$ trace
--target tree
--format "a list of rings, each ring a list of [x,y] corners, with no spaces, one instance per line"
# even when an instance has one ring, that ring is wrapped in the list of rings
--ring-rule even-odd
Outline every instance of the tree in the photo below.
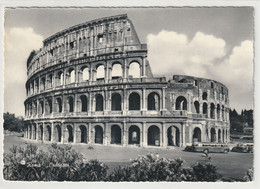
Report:
[[[23,131],[24,125],[24,121],[23,117],[15,117],[15,114],[11,114],[8,112],[6,113],[4,113],[4,130],[14,131],[19,132]]]

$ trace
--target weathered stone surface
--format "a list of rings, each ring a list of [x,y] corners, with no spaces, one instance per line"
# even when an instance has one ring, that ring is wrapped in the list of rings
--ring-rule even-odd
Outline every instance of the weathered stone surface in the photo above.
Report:
[[[164,77],[154,78],[147,57],[147,46],[140,43],[133,25],[126,15],[120,15],[107,18],[103,18],[77,25],[57,33],[44,40],[44,46],[38,51],[31,53],[27,63],[27,72],[28,78],[26,83],[27,97],[25,101],[26,126],[25,137],[31,140],[37,140],[45,142],[72,143],[85,143],[89,144],[98,143],[105,145],[136,145],[145,146],[149,145],[165,147],[170,146],[184,146],[195,141],[210,142],[229,142],[229,108],[228,89],[222,84],[213,80],[180,75],[175,75],[168,83]]]

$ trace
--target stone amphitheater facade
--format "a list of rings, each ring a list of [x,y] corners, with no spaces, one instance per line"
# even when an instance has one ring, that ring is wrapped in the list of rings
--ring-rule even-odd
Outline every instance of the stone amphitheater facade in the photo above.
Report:
[[[43,41],[43,46],[40,50],[31,52],[27,62],[27,76],[26,87],[27,97],[25,101],[25,137],[30,141],[40,141],[46,143],[56,143],[116,145],[129,146],[158,146],[162,147],[173,146],[183,147],[196,141],[225,143],[229,142],[230,134],[228,89],[222,84],[213,80],[181,75],[175,75],[168,81],[163,77],[153,77],[147,57],[147,45],[140,42],[132,22],[125,14],[94,20],[71,27],[53,35]]]

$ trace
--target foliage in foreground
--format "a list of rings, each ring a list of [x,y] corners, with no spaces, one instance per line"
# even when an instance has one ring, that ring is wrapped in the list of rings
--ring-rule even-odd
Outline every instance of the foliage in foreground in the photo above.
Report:
[[[246,174],[244,178],[244,181],[248,182],[249,181],[253,181],[253,178],[254,172],[252,168],[251,168],[249,169],[248,169]]]
[[[183,168],[183,160],[179,158],[175,159],[168,159],[156,157],[151,154],[140,157],[134,160],[130,166],[119,167],[114,170],[108,177],[109,181],[165,181],[173,181],[177,182],[184,181],[215,181],[219,180],[222,176],[218,173],[216,168],[214,165],[206,163],[206,164],[199,163],[194,166],[190,168]]]
[[[106,177],[108,167],[104,165],[96,160],[93,160],[89,162],[85,162],[83,156],[79,153],[72,149],[71,150],[71,146],[59,146],[56,144],[52,144],[48,152],[40,151],[37,146],[30,144],[23,148],[14,145],[10,150],[12,152],[4,155],[4,163],[9,165],[4,167],[4,178],[7,180],[39,181],[76,181],[80,180],[91,181],[97,181]]]
[[[82,155],[71,148],[71,146],[59,146],[56,144],[52,144],[48,152],[40,151],[37,146],[30,144],[23,148],[14,146],[10,149],[11,153],[5,154],[4,159],[6,165],[4,169],[4,179],[9,180],[38,181],[110,181],[114,182],[121,181],[173,181],[177,182],[184,181],[212,181],[212,182],[220,180],[222,177],[217,171],[217,167],[209,163],[198,163],[188,168],[184,168],[183,165],[184,161],[180,158],[174,159],[159,158],[159,156],[155,156],[152,154],[145,156],[141,156],[132,161],[131,165],[122,167],[118,167],[108,175],[107,174],[108,167],[96,160],[85,161]]]

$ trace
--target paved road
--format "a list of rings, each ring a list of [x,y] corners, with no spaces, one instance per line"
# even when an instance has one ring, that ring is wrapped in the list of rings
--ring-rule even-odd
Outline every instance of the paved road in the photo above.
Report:
[[[158,147],[151,148],[133,147],[111,146],[92,145],[95,149],[88,149],[88,145],[82,144],[78,144],[71,147],[83,154],[86,159],[97,159],[107,164],[111,170],[119,165],[123,165],[130,164],[131,160],[135,159],[139,155],[146,155],[150,153],[154,154],[158,153],[160,157],[171,158],[181,158],[185,160],[184,166],[187,167],[195,164],[196,162],[205,160],[201,153],[186,152],[179,148],[156,148]],[[239,153],[231,152],[227,154],[219,153],[211,153],[212,163],[217,166],[219,171],[224,177],[228,177],[241,179],[245,176],[247,169],[252,168],[253,166],[253,154],[249,153]],[[4,137],[4,152],[8,152],[10,147],[15,144],[17,145],[26,146],[26,142],[23,138],[12,135]],[[34,143],[43,150],[47,150],[50,144]]]

